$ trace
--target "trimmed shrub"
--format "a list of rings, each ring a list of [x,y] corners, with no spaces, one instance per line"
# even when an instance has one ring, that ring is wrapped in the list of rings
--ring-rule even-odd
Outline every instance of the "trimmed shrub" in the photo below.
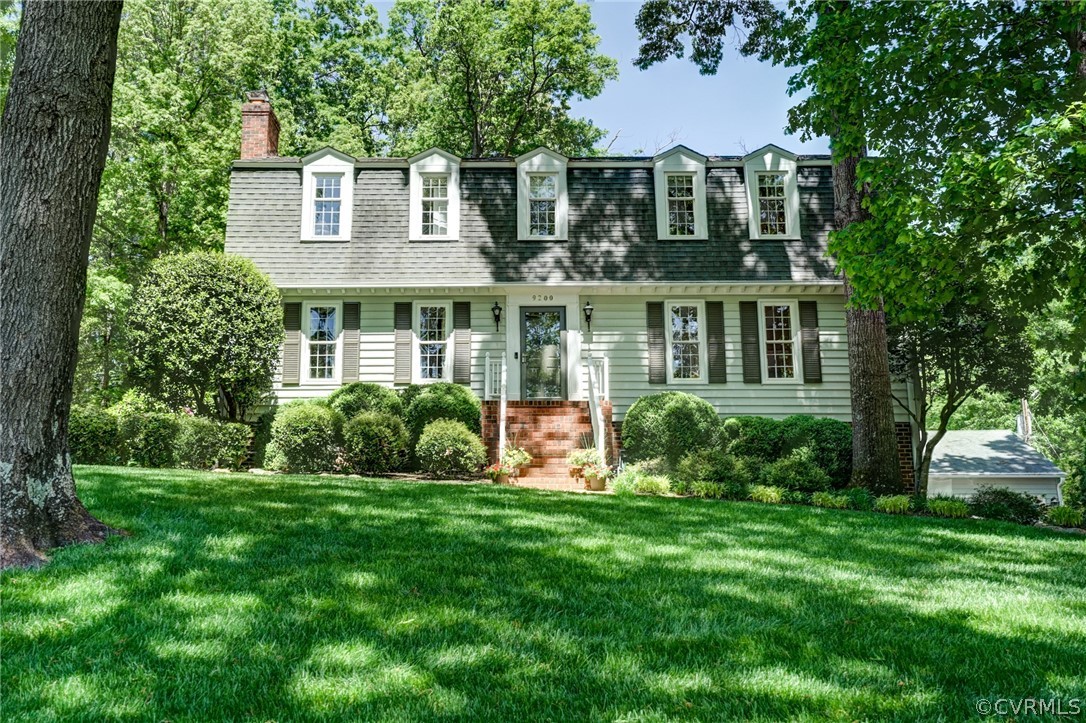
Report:
[[[833,487],[840,489],[846,487],[850,481],[852,470],[852,428],[845,422],[828,418],[815,417],[807,415],[792,415],[778,423],[782,441],[782,451],[785,456],[796,449],[807,448],[811,450],[813,462],[829,476]]]
[[[848,496],[843,494],[836,494],[828,492],[814,492],[811,497],[811,502],[813,506],[832,509],[849,509],[851,501]]]
[[[722,424],[722,436],[728,453],[738,457],[752,458],[767,462],[771,462],[782,458],[784,447],[784,431],[781,422],[766,417],[748,416],[726,418]]]
[[[324,404],[307,401],[287,403],[278,409],[271,427],[271,441],[268,446],[265,463],[271,468],[292,472],[307,473],[332,471],[335,467],[338,453],[338,445],[343,424],[342,415]]]
[[[978,489],[969,502],[970,511],[975,515],[986,519],[1008,521],[1031,526],[1040,520],[1043,512],[1043,505],[1033,496],[1003,488],[985,486]]]
[[[267,455],[266,451],[271,439],[271,430],[277,409],[273,408],[261,414],[253,425],[253,437],[252,446],[253,450],[252,463],[254,467],[261,468],[265,467]]]
[[[127,414],[119,419],[119,433],[122,441],[127,464],[131,465],[154,468],[171,467],[175,464],[175,444],[180,431],[180,421],[177,415],[164,412],[136,412]]]
[[[486,450],[479,436],[461,421],[446,419],[439,419],[426,425],[419,438],[415,451],[419,464],[424,471],[438,475],[463,475],[475,473],[486,464],[487,458]],[[419,397],[413,405],[422,399],[424,395]]]
[[[378,384],[362,382],[355,382],[346,385],[332,393],[327,400],[330,407],[341,413],[349,421],[364,411],[377,412],[402,418],[404,407],[399,395],[393,390]]]
[[[1069,528],[1081,527],[1083,524],[1083,512],[1075,508],[1064,505],[1050,507],[1046,512],[1045,517],[1046,521],[1052,525]]]
[[[481,403],[469,388],[456,384],[443,382],[427,385],[414,397],[404,412],[404,420],[413,441],[417,444],[424,429],[432,422],[441,419],[459,421],[477,436],[481,430]]]
[[[386,413],[375,411],[363,411],[348,421],[343,428],[343,444],[346,463],[351,471],[361,474],[381,474],[399,469],[406,461],[408,457],[410,440],[405,426],[399,417]]]
[[[874,503],[874,511],[890,514],[907,514],[911,511],[912,501],[908,495],[893,495],[891,496],[880,496],[875,498]]]
[[[771,504],[779,504],[783,502],[783,494],[786,491],[779,487],[763,485],[758,484],[751,487],[750,492],[750,499],[756,502]]]
[[[220,467],[239,469],[248,455],[248,449],[252,431],[248,425],[237,423],[223,423],[205,418],[190,416],[179,416],[180,427],[175,446],[175,460],[178,466],[195,469],[210,469]]]
[[[749,459],[739,458],[726,454],[718,449],[703,449],[690,452],[683,456],[676,469],[675,477],[689,483],[704,481],[721,483],[728,482],[735,482],[748,485],[753,481],[752,463]]]
[[[80,464],[105,465],[118,463],[121,457],[120,448],[120,437],[117,417],[108,410],[94,406],[72,406],[69,420],[68,437],[73,463]]]
[[[828,475],[814,463],[811,451],[807,447],[795,450],[787,457],[764,465],[759,476],[759,482],[764,485],[808,493],[830,490],[831,481]]]
[[[415,384],[410,384],[395,391],[401,402],[401,406],[405,413],[411,403],[429,387],[429,385]]]
[[[641,494],[646,495],[665,495],[671,491],[671,482],[666,476],[648,473],[637,464],[628,465],[620,474],[616,476],[612,484],[612,489],[616,494],[623,495]]]
[[[627,412],[622,425],[622,441],[624,453],[633,461],[659,457],[663,458],[669,469],[673,469],[687,452],[714,447],[718,443],[719,421],[716,411],[710,403],[691,394],[674,391],[668,391],[639,398]]]
[[[969,516],[969,505],[962,500],[948,497],[935,497],[927,500],[926,507],[931,514],[938,517],[951,518],[964,518]]]

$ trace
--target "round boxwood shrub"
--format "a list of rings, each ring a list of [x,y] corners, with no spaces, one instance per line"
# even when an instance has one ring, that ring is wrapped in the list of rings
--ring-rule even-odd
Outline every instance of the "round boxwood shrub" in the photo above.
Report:
[[[404,412],[405,422],[413,440],[417,443],[423,431],[431,422],[441,419],[459,421],[475,434],[479,434],[481,430],[481,403],[471,390],[461,385],[443,382],[429,385],[414,397]]]
[[[419,438],[415,451],[419,465],[424,471],[438,475],[463,475],[477,472],[486,462],[487,458],[486,450],[479,436],[460,421],[445,419],[439,419],[426,425]]]
[[[765,417],[751,416],[739,416],[725,419],[722,424],[721,432],[727,452],[737,457],[752,458],[770,462],[780,459],[784,451],[784,430],[780,421]]]
[[[347,465],[353,472],[361,474],[380,474],[399,469],[407,459],[409,447],[409,436],[405,426],[399,417],[386,413],[374,411],[363,411],[349,420],[343,427],[343,439],[344,455]]]
[[[972,514],[987,519],[1014,522],[1025,525],[1034,525],[1042,516],[1045,507],[1032,495],[1011,490],[1007,488],[997,488],[989,486],[981,486],[969,500],[969,507]]]
[[[72,458],[74,463],[99,465],[116,464],[120,461],[118,420],[114,414],[103,408],[94,406],[73,406],[70,413],[68,437]]]
[[[813,462],[813,453],[807,448],[800,448],[784,458],[764,465],[759,476],[759,482],[765,486],[778,487],[783,489],[805,493],[810,493],[830,490],[831,481],[828,475]]]
[[[849,484],[852,470],[852,429],[848,423],[834,419],[815,417],[807,415],[792,415],[779,422],[779,428],[783,445],[782,454],[787,455],[793,450],[805,447],[811,449],[814,463],[829,475],[835,488],[844,488]]]
[[[622,440],[624,453],[633,461],[661,457],[672,470],[688,451],[713,447],[717,444],[719,421],[715,410],[709,402],[688,393],[673,391],[669,391],[639,398],[627,412],[622,425]]]
[[[296,472],[324,472],[333,470],[337,460],[339,439],[343,424],[343,416],[325,404],[305,401],[289,403],[279,408],[272,423],[271,438],[268,448],[266,464],[285,471]]]
[[[683,489],[689,488],[695,496],[713,496],[731,499],[747,499],[748,488],[755,480],[750,460],[726,454],[719,449],[702,449],[687,453],[680,461],[674,475]],[[722,490],[722,494],[716,495],[705,494],[703,490],[716,489]]]
[[[191,416],[181,416],[180,421],[180,429],[175,446],[175,456],[178,466],[196,469],[211,469],[219,467],[240,468],[248,455],[249,443],[253,433],[249,425],[238,423],[224,423],[206,418]]]
[[[402,417],[403,413],[403,405],[399,396],[395,391],[377,384],[364,382],[355,382],[342,387],[331,394],[327,401],[330,406],[341,413],[349,421],[363,411],[372,411]]]

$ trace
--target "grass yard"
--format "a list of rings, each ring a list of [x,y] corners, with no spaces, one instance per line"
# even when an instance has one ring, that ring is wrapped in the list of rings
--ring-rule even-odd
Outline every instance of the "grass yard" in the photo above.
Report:
[[[975,719],[977,698],[1086,698],[1086,538],[1006,524],[907,518],[806,508],[674,499],[576,495],[494,487],[307,477],[260,477],[114,468],[79,468],[80,496],[98,517],[133,536],[59,551],[47,568],[2,575],[2,719],[7,720],[171,720],[456,719],[467,720]]]

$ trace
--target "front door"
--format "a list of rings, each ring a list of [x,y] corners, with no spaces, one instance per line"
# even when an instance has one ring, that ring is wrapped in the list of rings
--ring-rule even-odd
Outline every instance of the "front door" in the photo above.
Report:
[[[521,368],[522,400],[563,400],[567,398],[566,393],[564,335],[566,324],[564,307],[521,307]]]

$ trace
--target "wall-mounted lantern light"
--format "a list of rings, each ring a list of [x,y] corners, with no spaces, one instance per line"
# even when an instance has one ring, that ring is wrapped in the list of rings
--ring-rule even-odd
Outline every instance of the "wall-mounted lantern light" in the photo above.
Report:
[[[594,308],[589,300],[583,308],[584,317],[587,325],[587,330],[591,332],[591,324]]]
[[[502,312],[503,309],[496,300],[491,309],[494,319],[496,327],[496,331],[500,330],[500,324]]]

